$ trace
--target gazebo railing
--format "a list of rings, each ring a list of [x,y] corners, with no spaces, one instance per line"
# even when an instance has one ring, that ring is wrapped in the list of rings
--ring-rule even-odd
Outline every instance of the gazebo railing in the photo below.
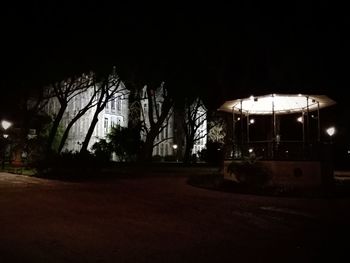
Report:
[[[270,141],[254,141],[249,143],[239,144],[234,144],[231,148],[231,152],[226,152],[226,158],[238,159],[251,158],[256,158],[264,160],[319,160],[323,158],[323,153],[325,148],[324,144],[316,142],[312,143],[306,143],[302,141],[282,141],[278,142]]]

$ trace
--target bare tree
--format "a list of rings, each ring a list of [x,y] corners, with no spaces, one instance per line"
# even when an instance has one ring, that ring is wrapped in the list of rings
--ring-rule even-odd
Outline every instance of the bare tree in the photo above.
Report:
[[[96,106],[97,102],[96,97],[100,90],[96,82],[95,73],[94,75],[91,71],[90,74],[86,75],[85,78],[89,80],[85,82],[86,87],[87,89],[85,91],[86,95],[90,97],[83,106],[79,108],[75,115],[69,122],[67,126],[66,126],[59,145],[58,150],[59,154],[62,150],[68,137],[70,131],[73,125],[89,110],[95,106]]]
[[[95,127],[98,121],[98,116],[101,111],[105,109],[107,103],[113,99],[114,99],[114,95],[126,89],[116,72],[115,66],[111,74],[107,74],[101,77],[101,81],[98,82],[98,91],[96,95],[95,111],[91,122],[80,151],[81,154],[84,154],[88,152],[88,146],[92,136]]]
[[[185,115],[183,119],[183,126],[185,133],[186,142],[185,147],[184,160],[185,164],[190,162],[193,148],[196,142],[203,138],[207,136],[207,131],[200,131],[200,129],[207,120],[207,112],[206,108],[202,102],[200,98],[197,98],[193,100],[187,100],[185,103]]]
[[[47,151],[49,152],[53,150],[52,148],[53,142],[58,130],[59,125],[66,110],[69,102],[75,97],[86,91],[89,87],[90,80],[83,75],[78,77],[72,77],[62,81],[54,83],[53,85],[49,87],[49,92],[53,94],[58,101],[60,106],[58,111],[54,118],[53,124],[50,131],[47,143]]]
[[[150,161],[152,157],[153,148],[157,145],[164,141],[170,138],[164,138],[155,142],[157,137],[164,129],[167,125],[170,117],[173,106],[173,99],[169,95],[165,86],[165,82],[162,82],[159,87],[155,90],[148,86],[145,87],[145,94],[142,94],[141,99],[139,104],[141,113],[141,131],[145,138],[144,144],[141,153],[140,157],[142,161]],[[148,102],[144,103],[147,107],[143,107],[142,102]]]

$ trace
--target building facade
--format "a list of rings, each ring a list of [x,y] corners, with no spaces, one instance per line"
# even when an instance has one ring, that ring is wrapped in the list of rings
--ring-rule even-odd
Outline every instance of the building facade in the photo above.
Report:
[[[192,154],[196,154],[198,158],[198,153],[202,151],[206,147],[207,141],[207,111],[203,104],[201,104],[198,108],[195,119],[196,120],[196,124],[198,127],[195,134],[195,140],[194,145],[192,150]]]
[[[125,87],[123,83],[121,82],[117,91],[113,97],[107,103],[105,109],[100,112],[98,116],[98,121],[94,129],[88,148],[90,149],[92,145],[100,139],[105,139],[107,134],[108,134],[113,126],[119,125],[122,127],[127,127],[128,125],[129,99],[128,101],[129,92]],[[63,151],[80,151],[81,145],[84,140],[96,110],[96,106],[93,106],[80,118],[76,121],[70,130],[67,140],[63,149]],[[76,115],[90,100],[94,91],[92,87],[80,93],[72,98],[69,102],[60,123],[60,129],[65,129],[69,123]],[[55,98],[50,99],[44,111],[53,117],[58,113],[60,106],[58,99],[54,97]]]
[[[98,114],[98,121],[94,129],[93,134],[89,143],[88,150],[96,142],[100,139],[106,139],[107,134],[110,132],[112,127],[118,125],[122,127],[128,127],[129,117],[129,90],[126,89],[125,85],[121,82],[116,93],[110,101],[108,101],[104,109]],[[159,156],[163,157],[170,156],[181,156],[184,142],[184,135],[181,127],[182,121],[175,117],[174,109],[171,109],[162,126],[161,130],[154,141],[153,156]],[[91,123],[97,106],[93,106],[83,116],[76,121],[70,130],[63,151],[80,151],[81,145],[84,140]],[[63,132],[70,122],[82,108],[84,108],[91,99],[94,93],[94,89],[90,88],[73,97],[69,102],[62,118],[59,129]],[[206,109],[201,106],[197,113],[199,117],[197,121],[200,125],[196,133],[196,138],[201,138],[195,142],[192,153],[196,154],[206,147],[207,137],[207,132]],[[140,103],[141,107],[140,118],[147,130],[150,126],[150,122],[148,113],[149,107],[149,103],[146,90],[148,86],[144,86],[142,90]],[[155,121],[157,119],[155,106],[157,111],[160,112],[164,99],[164,90],[162,84],[161,87],[154,91],[155,104],[153,109]],[[60,108],[59,100],[55,97],[49,100],[44,111],[54,118]],[[141,140],[146,140],[146,130],[141,130]]]

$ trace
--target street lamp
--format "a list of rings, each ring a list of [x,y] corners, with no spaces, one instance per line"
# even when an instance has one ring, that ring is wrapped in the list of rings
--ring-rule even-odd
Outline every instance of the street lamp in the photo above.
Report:
[[[6,120],[2,120],[1,123],[1,125],[4,131],[3,136],[5,140],[3,152],[2,161],[2,169],[6,168],[5,167],[5,161],[7,146],[6,139],[7,139],[9,135],[7,134],[6,133],[7,129],[9,129],[12,125],[12,123]]]
[[[336,131],[335,127],[333,126],[332,126],[328,128],[327,127],[326,132],[330,138],[330,142],[332,145],[332,138],[334,135]]]
[[[172,145],[174,152],[174,154],[176,158],[176,162],[178,162],[177,155],[177,151],[178,145],[177,144],[173,144],[173,147]]]
[[[8,136],[8,134],[6,134],[6,130],[12,126],[12,123],[8,121],[4,120],[2,120],[1,123],[1,125],[4,131],[3,137],[6,139]]]
[[[336,130],[335,127],[331,126],[333,127],[330,127],[326,129],[326,133],[331,137],[335,134]]]

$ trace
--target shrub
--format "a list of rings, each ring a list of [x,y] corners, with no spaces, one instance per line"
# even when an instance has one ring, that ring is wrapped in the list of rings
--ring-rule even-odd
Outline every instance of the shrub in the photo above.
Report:
[[[102,166],[102,162],[95,157],[95,156],[90,153],[82,154],[84,155],[74,152],[65,152],[61,154],[50,153],[45,159],[38,160],[35,164],[37,171],[39,176],[51,178],[74,179],[94,176],[99,170]]]

